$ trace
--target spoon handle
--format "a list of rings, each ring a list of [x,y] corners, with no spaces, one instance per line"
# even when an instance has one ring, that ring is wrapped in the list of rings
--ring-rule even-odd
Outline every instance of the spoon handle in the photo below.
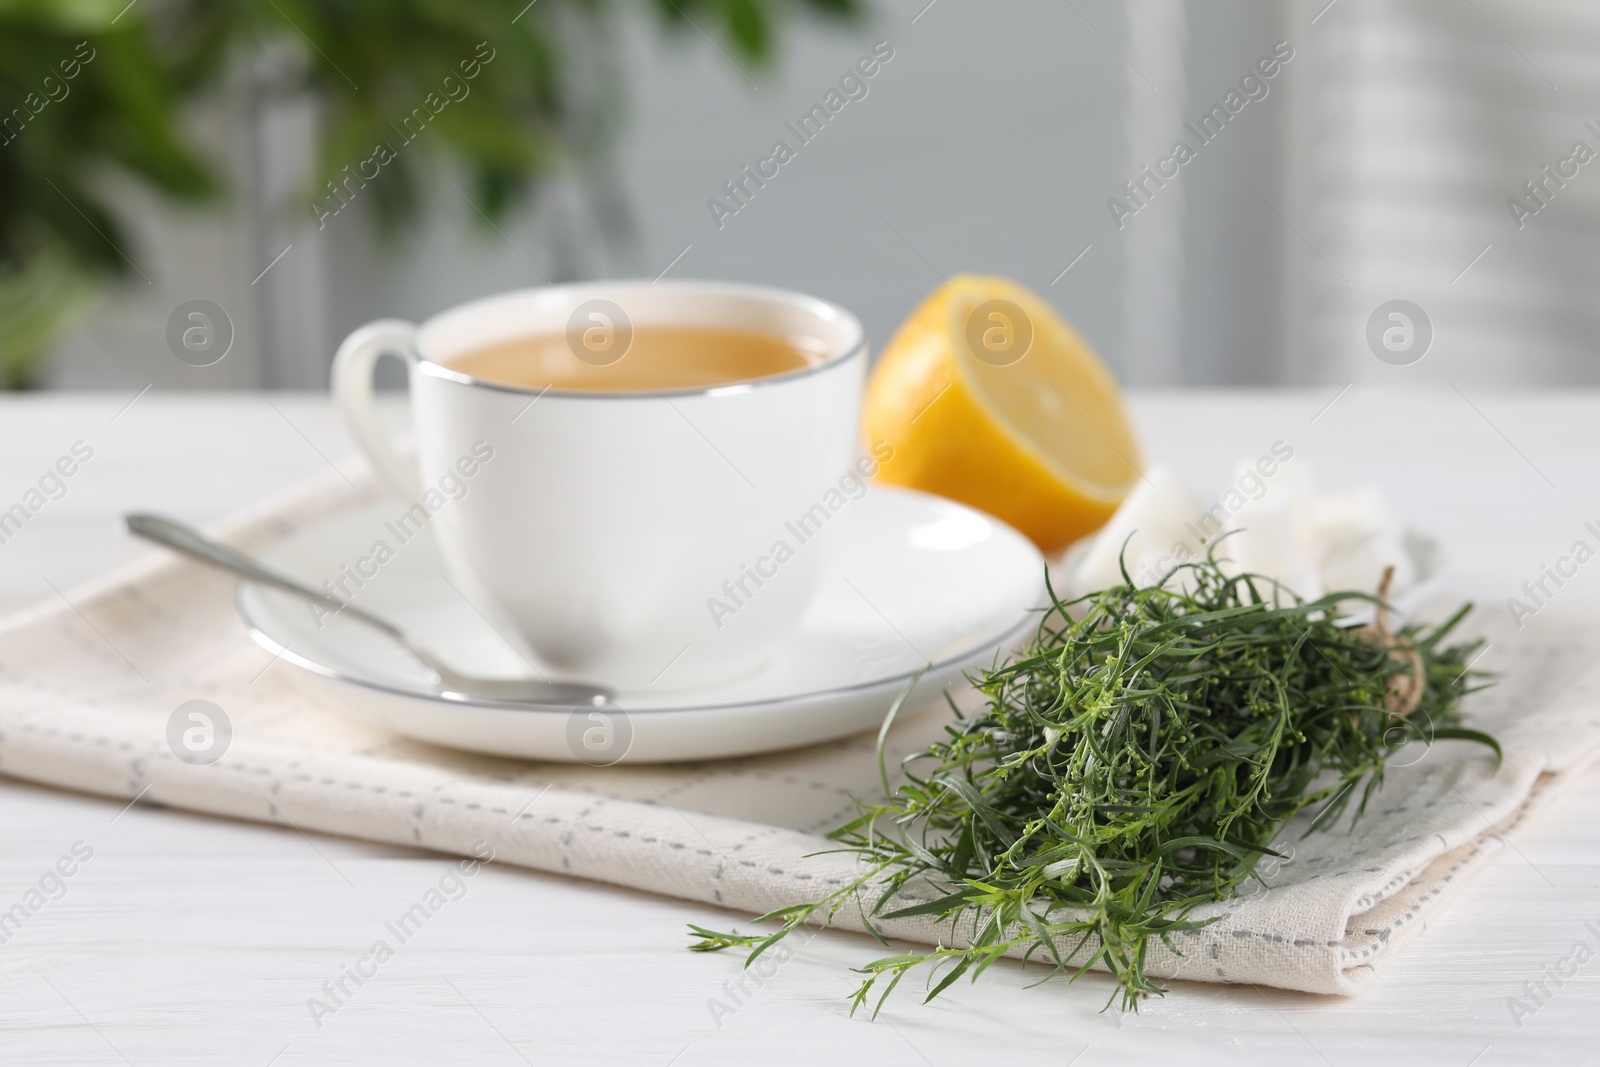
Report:
[[[334,612],[353,617],[409,645],[402,632],[388,622],[332,597],[266,566],[243,553],[210,539],[188,525],[150,513],[133,513],[124,517],[127,528],[133,534],[248,580],[277,588],[323,606]]]
[[[148,513],[132,513],[124,518],[130,533],[252,582],[270,586],[326,607],[329,611],[365,624],[389,636],[435,674],[440,694],[549,707],[602,702],[612,696],[611,690],[583,683],[562,683],[524,679],[484,679],[458,673],[393,624],[272,569],[245,554],[213,540],[183,523]]]

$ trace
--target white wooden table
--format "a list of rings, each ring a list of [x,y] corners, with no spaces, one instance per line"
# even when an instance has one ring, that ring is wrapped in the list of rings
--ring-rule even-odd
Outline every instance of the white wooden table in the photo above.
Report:
[[[1600,957],[1586,963],[1518,1027],[1507,1002],[1582,939],[1599,949],[1600,853],[1600,776],[1578,784],[1521,832],[1502,860],[1458,892],[1447,911],[1359,1001],[1236,987],[1182,986],[1135,1017],[1106,1011],[1103,979],[1025,989],[1032,977],[1006,964],[926,1007],[900,996],[876,1024],[847,1017],[848,968],[876,955],[876,945],[852,934],[818,935],[730,1017],[714,1020],[707,1005],[739,971],[737,958],[686,953],[684,923],[728,924],[731,916],[706,907],[515,869],[491,868],[330,1018],[315,1026],[306,1002],[381,935],[382,924],[439,879],[447,861],[431,854],[74,795],[0,779],[0,911],[22,897],[75,841],[89,844],[94,856],[0,951],[0,1064],[621,1063],[654,1066],[739,1063],[1038,1064],[1182,1063],[1475,1064],[1600,1061]],[[1412,522],[1447,541],[1456,580],[1494,611],[1600,518],[1600,394],[1384,394],[1356,386],[1319,414],[1334,392],[1143,395],[1136,402],[1146,449],[1204,488],[1222,485],[1237,458],[1258,456],[1281,438],[1333,488],[1378,481]],[[0,398],[0,510],[8,506],[78,439],[94,447],[94,459],[0,551],[0,609],[20,608],[144,551],[117,530],[113,517],[136,506],[205,522],[319,471],[352,451],[322,397],[244,393],[210,396],[63,396]],[[1600,598],[1600,564],[1562,588],[1562,599]]]

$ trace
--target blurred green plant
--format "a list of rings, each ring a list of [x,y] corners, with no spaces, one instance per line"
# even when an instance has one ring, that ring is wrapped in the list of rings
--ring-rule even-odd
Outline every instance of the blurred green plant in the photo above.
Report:
[[[650,8],[663,28],[714,47],[731,61],[759,67],[773,58],[775,28],[795,12],[845,19],[858,13],[861,0],[283,0],[0,0],[0,387],[31,386],[52,343],[105,283],[136,274],[130,237],[103,195],[105,179],[120,172],[174,202],[213,203],[225,192],[223,179],[186,132],[183,109],[241,63],[268,68],[276,92],[314,92],[324,109],[318,171],[308,196],[324,197],[381,143],[397,146],[407,140],[396,125],[453,77],[458,86],[483,41],[494,55],[469,81],[460,105],[431,109],[422,150],[397,152],[371,181],[371,215],[385,232],[394,233],[415,218],[422,198],[422,156],[442,156],[466,168],[474,207],[496,221],[535,192],[540,179],[565,166],[603,178],[622,115],[626,68],[619,41],[619,19]],[[609,185],[599,179],[589,185],[600,195]]]

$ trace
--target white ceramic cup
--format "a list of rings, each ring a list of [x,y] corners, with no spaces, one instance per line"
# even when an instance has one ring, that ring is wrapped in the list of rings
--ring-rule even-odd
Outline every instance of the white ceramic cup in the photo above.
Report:
[[[785,291],[723,282],[599,282],[523,290],[466,303],[417,325],[393,319],[369,323],[345,339],[333,365],[332,389],[341,414],[378,471],[414,506],[412,523],[431,527],[454,585],[547,677],[603,683],[622,692],[699,687],[749,674],[767,662],[804,613],[828,554],[827,537],[798,538],[812,527],[802,520],[854,469],[859,409],[867,356],[863,329],[854,315],[828,302]],[[474,378],[451,368],[452,358],[502,340],[563,332],[577,344],[617,344],[643,325],[722,327],[810,339],[823,353],[815,364],[781,375],[699,389],[638,392],[539,390]],[[382,355],[398,356],[409,368],[416,458],[399,449],[373,414],[373,369]]]

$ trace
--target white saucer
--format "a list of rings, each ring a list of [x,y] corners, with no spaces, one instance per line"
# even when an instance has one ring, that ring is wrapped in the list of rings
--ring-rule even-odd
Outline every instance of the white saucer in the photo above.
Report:
[[[1032,543],[1008,526],[962,505],[919,492],[878,485],[839,512],[828,529],[839,528],[830,567],[797,631],[770,664],[737,682],[692,691],[620,693],[613,706],[548,709],[444,699],[430,689],[423,667],[385,639],[349,621],[326,620],[320,630],[305,602],[277,591],[241,583],[236,605],[252,637],[269,651],[337,691],[340,710],[420,740],[496,755],[599,765],[717,758],[806,745],[874,729],[917,670],[933,664],[918,684],[916,699],[960,683],[963,671],[989,664],[1033,634],[1044,602],[1044,561]],[[400,548],[359,591],[354,603],[396,623],[464,672],[493,677],[536,677],[528,662],[451,586],[427,528]],[[318,586],[370,551],[375,536],[396,506],[387,500],[309,525],[261,555],[266,562]]]

